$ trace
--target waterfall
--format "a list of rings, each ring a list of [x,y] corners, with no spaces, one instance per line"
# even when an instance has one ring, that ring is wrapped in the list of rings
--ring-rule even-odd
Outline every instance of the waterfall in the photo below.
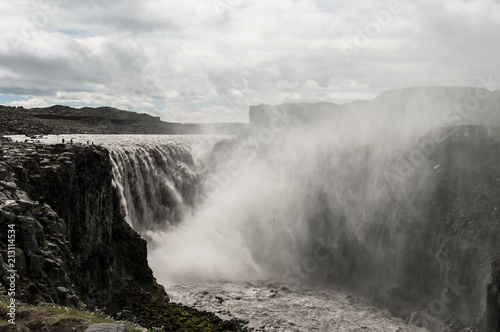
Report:
[[[424,325],[421,312],[430,312],[437,317],[445,313],[456,313],[468,317],[481,317],[488,271],[487,264],[496,253],[495,241],[498,231],[494,221],[498,219],[498,212],[492,204],[496,196],[470,197],[470,192],[499,191],[475,170],[485,168],[493,170],[495,163],[479,158],[485,133],[475,127],[440,130],[402,147],[377,136],[353,137],[349,130],[332,133],[317,126],[314,138],[310,130],[285,132],[275,136],[272,141],[259,139],[259,134],[238,141],[227,140],[217,143],[196,171],[188,160],[181,160],[198,176],[194,191],[197,198],[188,203],[180,190],[178,197],[184,209],[188,205],[191,212],[178,214],[182,221],[173,227],[154,227],[154,232],[147,233],[150,246],[149,261],[158,279],[165,284],[190,281],[217,280],[243,281],[268,279],[289,280],[293,285],[333,283],[369,289],[374,287],[394,296],[401,295],[421,305],[414,310],[388,303],[393,313]],[[428,138],[437,136],[433,149],[416,161],[415,153]],[[475,209],[466,211],[457,207],[468,200],[471,204],[486,205],[482,213]],[[463,164],[467,159],[474,160],[472,164]],[[429,321],[428,326],[437,325],[436,321]],[[143,156],[148,161],[158,158]],[[151,170],[152,160],[145,169]]]
[[[114,186],[118,191],[126,220],[135,230],[144,234],[149,231],[164,230],[176,225],[192,213],[199,195],[200,183],[204,169],[203,160],[207,158],[209,152],[215,143],[229,137],[219,136],[161,136],[137,135],[133,138],[115,137],[101,143],[108,148],[113,166]]]
[[[113,170],[116,185],[119,189],[125,209],[127,221],[138,231],[160,228],[179,222],[193,204],[196,191],[196,186],[200,176],[191,154],[189,147],[182,145],[160,145],[156,146],[140,145],[134,145],[126,148],[119,148],[111,150],[111,156],[113,163]]]

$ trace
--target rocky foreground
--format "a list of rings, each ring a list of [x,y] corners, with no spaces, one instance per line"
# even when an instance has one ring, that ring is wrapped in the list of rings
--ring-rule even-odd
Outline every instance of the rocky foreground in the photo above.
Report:
[[[148,328],[164,326],[168,331],[226,331],[237,330],[237,324],[222,321],[214,315],[171,303],[162,286],[158,285],[147,262],[147,243],[124,221],[115,190],[111,184],[111,166],[107,149],[96,146],[59,145],[47,145],[3,142],[0,146],[0,278],[7,294],[10,290],[11,281],[15,275],[15,298],[20,302],[36,305],[51,303],[77,309],[90,309],[99,308],[114,317],[134,322]],[[10,319],[0,312],[0,318]]]

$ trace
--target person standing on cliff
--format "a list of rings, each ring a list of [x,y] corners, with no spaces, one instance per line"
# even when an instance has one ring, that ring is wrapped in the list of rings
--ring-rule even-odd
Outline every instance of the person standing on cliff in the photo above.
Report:
[[[66,139],[62,138],[62,142],[64,145],[65,141],[65,140]]]

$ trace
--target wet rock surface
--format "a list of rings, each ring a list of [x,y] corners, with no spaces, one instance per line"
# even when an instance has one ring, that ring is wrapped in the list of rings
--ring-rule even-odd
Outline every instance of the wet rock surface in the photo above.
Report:
[[[487,312],[486,312],[487,330],[489,332],[496,332],[500,331],[500,258],[491,264],[491,279],[487,289]]]

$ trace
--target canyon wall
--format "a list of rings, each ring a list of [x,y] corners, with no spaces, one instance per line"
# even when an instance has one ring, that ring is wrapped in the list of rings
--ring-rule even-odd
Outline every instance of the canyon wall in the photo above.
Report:
[[[296,195],[307,198],[309,202],[299,202],[305,206],[309,237],[296,261],[301,270],[287,275],[300,282],[345,284],[360,289],[378,306],[383,307],[412,323],[437,331],[445,330],[448,322],[469,321],[482,325],[487,311],[489,324],[498,319],[496,273],[490,282],[491,263],[499,257],[500,173],[498,166],[500,159],[500,93],[480,88],[412,88],[386,92],[371,101],[358,101],[348,104],[285,104],[273,106],[263,105],[250,107],[250,119],[256,139],[250,144],[268,164],[275,165],[273,155],[286,160],[288,169],[297,168],[291,181],[301,181]],[[330,240],[328,259],[314,265],[310,262],[318,248],[318,238]],[[286,150],[298,155],[291,158],[282,155],[281,150]]]
[[[41,145],[2,143],[1,168],[3,193],[1,197],[2,235],[6,235],[7,224],[14,223],[18,231],[16,243],[20,250],[16,254],[20,278],[19,297],[25,301],[35,303],[42,301],[76,306],[103,307],[112,308],[128,288],[146,289],[157,297],[167,300],[167,296],[162,287],[157,284],[147,263],[147,249],[145,240],[141,239],[124,220],[115,190],[112,186],[111,164],[108,153],[105,149],[95,146],[53,145]]]

